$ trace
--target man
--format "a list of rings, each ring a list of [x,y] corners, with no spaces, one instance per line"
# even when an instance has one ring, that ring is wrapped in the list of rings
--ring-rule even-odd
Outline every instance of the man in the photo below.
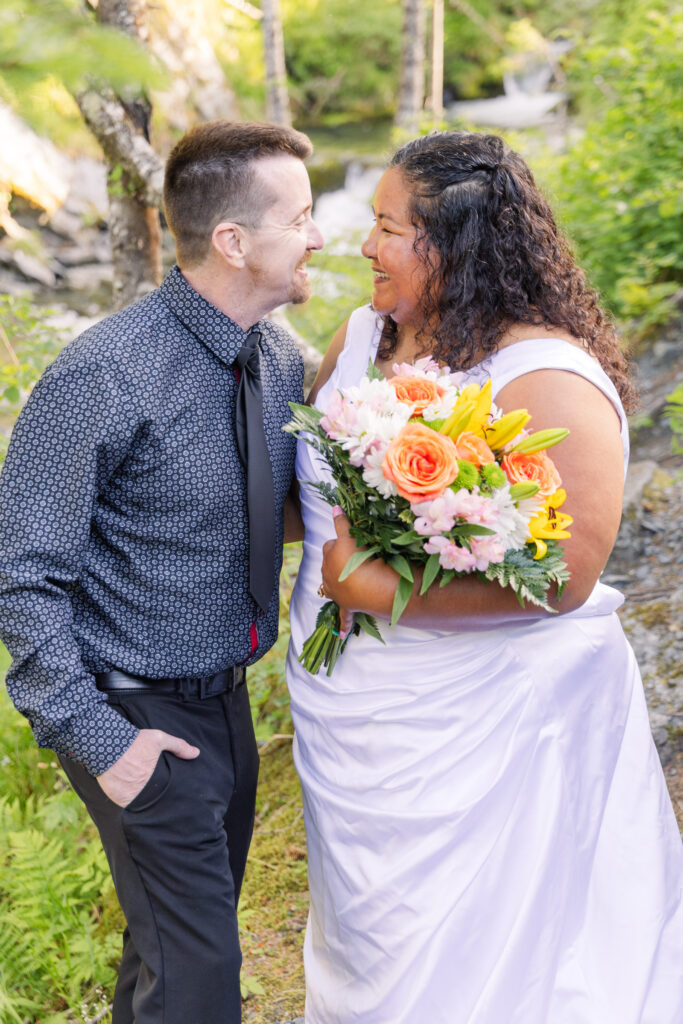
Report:
[[[164,197],[167,220],[176,242],[178,264],[155,293],[95,325],[69,345],[40,379],[16,425],[0,484],[0,631],[14,659],[6,684],[18,709],[29,718],[40,746],[52,747],[99,829],[127,923],[113,1013],[114,1024],[235,1024],[241,1017],[236,907],[252,830],[258,761],[243,670],[276,640],[285,501],[293,474],[294,442],[281,428],[289,417],[288,400],[301,400],[303,364],[291,337],[262,317],[278,305],[309,298],[306,262],[323,241],[311,217],[311,190],[303,161],[313,150],[306,135],[276,125],[216,122],[195,127],[176,146],[167,162]]]

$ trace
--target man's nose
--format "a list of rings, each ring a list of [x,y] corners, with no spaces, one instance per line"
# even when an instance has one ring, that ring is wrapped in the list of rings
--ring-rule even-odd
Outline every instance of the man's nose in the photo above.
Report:
[[[324,239],[320,230],[315,222],[311,219],[308,237],[308,249],[318,250],[323,248],[324,244]]]

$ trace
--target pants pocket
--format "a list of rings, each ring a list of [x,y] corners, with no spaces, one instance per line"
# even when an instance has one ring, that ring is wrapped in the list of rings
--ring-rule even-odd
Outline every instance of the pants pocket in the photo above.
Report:
[[[152,808],[164,795],[171,784],[171,765],[170,760],[173,756],[166,751],[162,751],[151,776],[140,792],[122,809],[127,812],[137,813]]]

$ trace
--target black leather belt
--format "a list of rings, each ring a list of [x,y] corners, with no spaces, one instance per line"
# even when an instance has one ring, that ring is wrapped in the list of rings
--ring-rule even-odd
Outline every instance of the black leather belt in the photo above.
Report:
[[[234,691],[246,682],[246,669],[242,666],[236,666],[208,677],[202,677],[175,679],[151,679],[139,677],[117,670],[95,675],[97,689],[104,692],[133,693],[141,692],[176,693],[183,696],[203,699]]]

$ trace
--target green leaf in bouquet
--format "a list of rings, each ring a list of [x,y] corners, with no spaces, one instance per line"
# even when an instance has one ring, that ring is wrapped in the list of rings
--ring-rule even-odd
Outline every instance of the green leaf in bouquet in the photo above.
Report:
[[[454,570],[447,570],[443,575],[439,583],[439,588],[443,587],[449,583],[455,578],[456,574]]]
[[[451,532],[451,536],[458,538],[462,538],[474,536],[495,534],[496,531],[492,529],[479,524],[472,524],[466,523],[456,526]]]
[[[324,414],[319,410],[311,406],[290,402],[289,405],[293,415],[292,419],[281,428],[285,431],[296,434],[303,432],[310,432],[315,433]]]
[[[392,608],[391,626],[394,626],[405,609],[412,595],[413,587],[412,581],[401,575],[396,592]]]
[[[551,583],[557,584],[559,597],[570,576],[563,558],[562,547],[555,541],[548,541],[548,553],[543,559],[535,560],[533,556],[533,549],[528,546],[523,549],[508,552],[502,563],[490,563],[484,575],[487,580],[495,580],[502,586],[509,586],[516,594],[522,607],[527,601],[554,615],[557,611],[548,604],[547,595]]]
[[[325,502],[332,506],[341,505],[339,490],[327,481],[307,481],[299,479],[299,483],[303,486],[306,486],[318,492]]]
[[[375,618],[363,612],[356,612],[354,616],[354,627],[358,627],[372,637],[385,644],[378,627]]]
[[[411,544],[417,540],[421,539],[419,534],[414,530],[410,530],[392,539],[391,543],[396,546],[402,546]]]
[[[424,595],[435,580],[441,568],[439,557],[439,553],[436,552],[431,554],[425,566],[420,592],[420,596]]]
[[[376,545],[362,551],[357,551],[350,557],[339,576],[339,581],[342,582],[361,565],[367,560],[380,552],[380,547]]]
[[[326,658],[324,662],[327,670],[327,677],[331,676],[339,656],[343,648],[344,643],[339,636],[335,636],[331,644]]]
[[[368,363],[368,368],[366,374],[369,380],[380,380],[385,379],[384,376],[371,359]]]
[[[414,578],[413,570],[410,564],[406,558],[400,554],[396,554],[391,557],[388,564],[405,580],[412,585]]]

